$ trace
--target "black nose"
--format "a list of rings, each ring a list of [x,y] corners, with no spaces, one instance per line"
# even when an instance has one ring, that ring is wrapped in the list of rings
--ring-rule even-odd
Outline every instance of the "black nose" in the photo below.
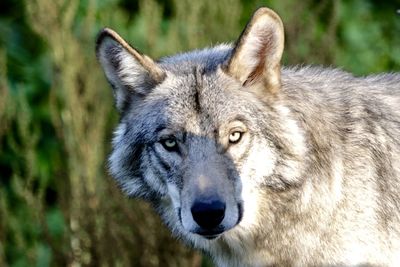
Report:
[[[194,219],[198,225],[204,229],[208,229],[210,230],[216,227],[221,223],[224,218],[225,212],[225,203],[220,201],[216,201],[206,202],[196,201],[191,208],[191,212]]]

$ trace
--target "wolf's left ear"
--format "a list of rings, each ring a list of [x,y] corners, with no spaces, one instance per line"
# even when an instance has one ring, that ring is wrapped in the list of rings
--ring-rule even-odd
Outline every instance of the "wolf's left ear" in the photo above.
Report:
[[[236,44],[236,46],[226,68],[228,74],[232,76],[242,83],[243,86],[249,86],[259,84],[272,93],[278,92],[280,85],[280,63],[284,46],[284,33],[283,24],[279,16],[273,11],[264,7],[257,10],[251,18]]]
[[[106,76],[113,89],[117,107],[119,111],[123,111],[126,104],[133,100],[144,96],[157,84],[162,82],[165,77],[165,72],[149,57],[142,54],[132,47],[115,32],[111,29],[105,28],[98,34],[96,45],[96,54],[102,66]]]

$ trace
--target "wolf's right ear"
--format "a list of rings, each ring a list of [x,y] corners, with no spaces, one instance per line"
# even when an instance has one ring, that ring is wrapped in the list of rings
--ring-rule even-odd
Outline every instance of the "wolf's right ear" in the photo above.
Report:
[[[227,73],[238,80],[245,87],[256,85],[262,85],[258,87],[271,93],[277,92],[280,88],[281,81],[280,78],[280,63],[284,46],[284,33],[283,24],[280,18],[275,12],[270,9],[264,7],[258,9],[254,14],[239,38],[233,51],[233,53],[225,69]]]
[[[149,57],[140,53],[120,37],[117,33],[110,29],[104,28],[98,35],[96,43],[96,54],[101,64],[107,78],[114,90],[114,94],[118,110],[122,112],[127,103],[134,97],[143,97],[156,85],[162,82],[166,76],[164,71]]]

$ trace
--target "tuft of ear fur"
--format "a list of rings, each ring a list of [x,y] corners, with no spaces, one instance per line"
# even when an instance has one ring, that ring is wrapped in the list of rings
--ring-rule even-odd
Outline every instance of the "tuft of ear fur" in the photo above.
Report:
[[[114,90],[114,94],[117,108],[122,112],[127,103],[131,102],[133,97],[143,97],[157,84],[161,83],[164,79],[166,74],[151,58],[139,52],[125,41],[114,31],[108,28],[105,28],[99,32],[96,43],[96,55],[101,64],[107,78]]]
[[[258,9],[253,15],[238,40],[227,66],[227,73],[241,82],[243,86],[260,85],[271,93],[277,92],[280,88],[280,63],[284,46],[284,31],[283,24],[279,16],[273,11],[264,7]]]

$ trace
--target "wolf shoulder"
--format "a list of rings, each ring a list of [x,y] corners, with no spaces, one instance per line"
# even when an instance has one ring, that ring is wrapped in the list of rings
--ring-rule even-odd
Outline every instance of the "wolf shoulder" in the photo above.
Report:
[[[312,66],[313,65],[305,66],[298,66],[282,67],[282,81],[283,89],[293,89],[294,86],[302,90],[312,90],[335,94],[336,93],[353,94],[357,94],[362,93],[369,96],[380,95],[385,95],[400,98],[400,72],[393,72],[374,74],[363,76],[356,76],[339,68]]]
[[[293,105],[307,106],[312,109],[317,109],[321,107],[327,111],[333,112],[337,115],[344,115],[349,114],[360,119],[373,116],[377,122],[382,120],[389,119],[396,128],[400,129],[400,73],[387,73],[357,77],[350,73],[340,69],[314,66],[282,67],[282,93],[289,99],[293,100]]]

